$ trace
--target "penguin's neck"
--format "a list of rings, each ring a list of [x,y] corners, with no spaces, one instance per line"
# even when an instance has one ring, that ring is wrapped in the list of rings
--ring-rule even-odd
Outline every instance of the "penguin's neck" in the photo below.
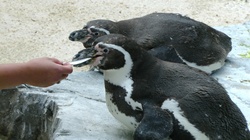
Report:
[[[118,29],[119,29],[117,33],[124,35],[129,37],[131,35],[131,31],[134,27],[133,28],[134,24],[130,23],[132,24],[128,24],[131,22],[127,23],[129,21],[125,20],[125,21],[121,21],[117,22],[117,25]]]
[[[132,82],[131,78],[130,77],[130,70],[132,69],[126,68],[122,68],[124,69],[114,70],[107,70],[103,71],[104,75],[104,80],[109,82],[110,83],[114,85],[121,86],[122,86],[122,87],[126,85],[126,83],[130,85]]]
[[[161,69],[157,68],[161,66],[159,63],[160,60],[156,58],[147,52],[143,50],[144,51],[140,53],[140,56],[134,64],[133,68],[131,72],[131,76],[135,78],[136,76],[136,79],[144,79],[146,74],[148,76],[150,76],[146,73],[156,73]],[[160,65],[158,66],[155,65]]]

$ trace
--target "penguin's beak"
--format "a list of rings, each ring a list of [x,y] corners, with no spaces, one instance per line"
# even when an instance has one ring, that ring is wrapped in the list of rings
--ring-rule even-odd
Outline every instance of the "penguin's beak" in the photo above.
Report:
[[[91,58],[91,59],[83,63],[81,63],[73,66],[76,67],[81,67],[87,65],[89,65],[90,64],[95,53],[95,51],[93,47],[89,48],[87,48],[80,51],[73,57],[72,62],[85,59],[87,58]]]
[[[69,38],[69,40],[73,41],[77,41],[82,43],[85,48],[89,48],[92,47],[92,44],[96,38],[97,37],[94,37],[90,29],[88,28],[84,28],[79,30],[73,31],[74,32],[70,33]]]
[[[91,37],[92,39],[92,36],[87,29],[80,29],[82,30],[77,30],[72,32],[71,34],[70,32],[69,39],[69,40],[74,41],[78,41],[79,42],[86,43]]]
[[[103,58],[104,56],[104,54],[106,54],[108,50],[107,49],[107,48],[102,45],[98,44],[94,46],[93,47],[84,49],[80,51],[73,57],[72,62],[74,62],[88,58],[92,58],[90,59],[89,60],[79,64],[74,64],[74,67],[81,67],[86,65],[97,66]]]
[[[73,31],[75,32],[70,33],[69,38],[69,40],[74,41],[82,42],[83,46],[86,48],[92,47],[91,46],[95,39],[94,40],[93,36],[89,30],[84,28],[84,29]]]
[[[78,61],[81,60],[88,58],[90,58],[89,60],[79,64],[74,64],[75,67],[81,67],[87,65],[91,65],[91,67],[94,67],[99,65],[99,63],[100,65],[102,60],[105,56],[105,55],[109,53],[109,48],[104,45],[105,44],[99,43],[94,46],[93,47],[84,49],[80,51],[73,57],[72,62]]]

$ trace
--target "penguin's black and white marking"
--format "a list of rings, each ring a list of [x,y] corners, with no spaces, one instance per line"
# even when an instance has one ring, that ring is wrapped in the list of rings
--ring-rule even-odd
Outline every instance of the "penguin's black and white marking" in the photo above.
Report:
[[[84,44],[85,48],[89,48],[92,44],[95,39],[101,36],[110,34],[112,33],[121,34],[135,40],[141,46],[150,53],[159,58],[163,60],[168,61],[180,63],[184,63],[188,65],[202,70],[209,73],[222,67],[225,61],[228,54],[232,48],[231,43],[231,39],[225,34],[221,32],[216,30],[205,24],[179,14],[163,13],[153,13],[142,17],[126,20],[115,22],[108,20],[97,20],[89,21],[83,29],[75,31],[70,34],[69,39],[73,41],[79,41]],[[75,60],[83,59],[78,55],[84,56],[89,49],[85,49],[77,54],[74,59]]]
[[[96,66],[103,71],[104,75],[106,95],[106,103],[109,110],[114,117],[122,123],[134,131],[134,140],[161,140],[165,138],[170,138],[173,140],[215,140],[219,139],[230,140],[250,140],[250,133],[246,121],[241,111],[232,101],[223,87],[214,79],[205,73],[182,64],[163,61],[154,57],[143,49],[134,41],[122,35],[112,34],[97,38],[93,44],[94,52],[92,59],[91,65]]]

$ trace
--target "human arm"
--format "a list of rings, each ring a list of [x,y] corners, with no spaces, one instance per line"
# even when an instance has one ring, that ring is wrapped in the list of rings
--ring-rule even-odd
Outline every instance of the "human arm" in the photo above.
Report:
[[[29,84],[34,86],[45,87],[50,86],[66,78],[73,70],[71,65],[67,64],[63,65],[63,63],[58,60],[54,58],[43,57],[45,58],[41,58],[33,59],[27,62],[23,63],[22,63],[0,64],[0,89],[8,88],[22,84]]]

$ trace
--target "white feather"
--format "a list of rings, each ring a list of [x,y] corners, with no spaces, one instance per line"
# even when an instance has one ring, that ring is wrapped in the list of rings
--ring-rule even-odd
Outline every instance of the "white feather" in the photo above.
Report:
[[[190,132],[193,137],[197,140],[209,140],[209,138],[203,133],[199,130],[192,124],[189,121],[185,116],[183,113],[183,112],[179,106],[179,103],[176,101],[172,99],[170,101],[169,99],[164,101],[161,108],[164,109],[166,109],[173,113],[174,117],[178,120],[181,126],[183,126],[186,131]]]
[[[100,31],[105,32],[107,35],[111,33],[107,30],[103,28],[98,28],[94,26],[91,26],[88,30],[91,34],[91,30],[89,29],[93,28]]]
[[[225,63],[225,59],[222,59],[212,64],[204,66],[197,65],[196,63],[191,62],[187,61],[182,57],[179,55],[177,51],[176,50],[177,55],[181,58],[181,60],[189,66],[195,68],[199,69],[209,74],[210,74],[214,71],[221,68]],[[199,59],[198,57],[197,59]]]

